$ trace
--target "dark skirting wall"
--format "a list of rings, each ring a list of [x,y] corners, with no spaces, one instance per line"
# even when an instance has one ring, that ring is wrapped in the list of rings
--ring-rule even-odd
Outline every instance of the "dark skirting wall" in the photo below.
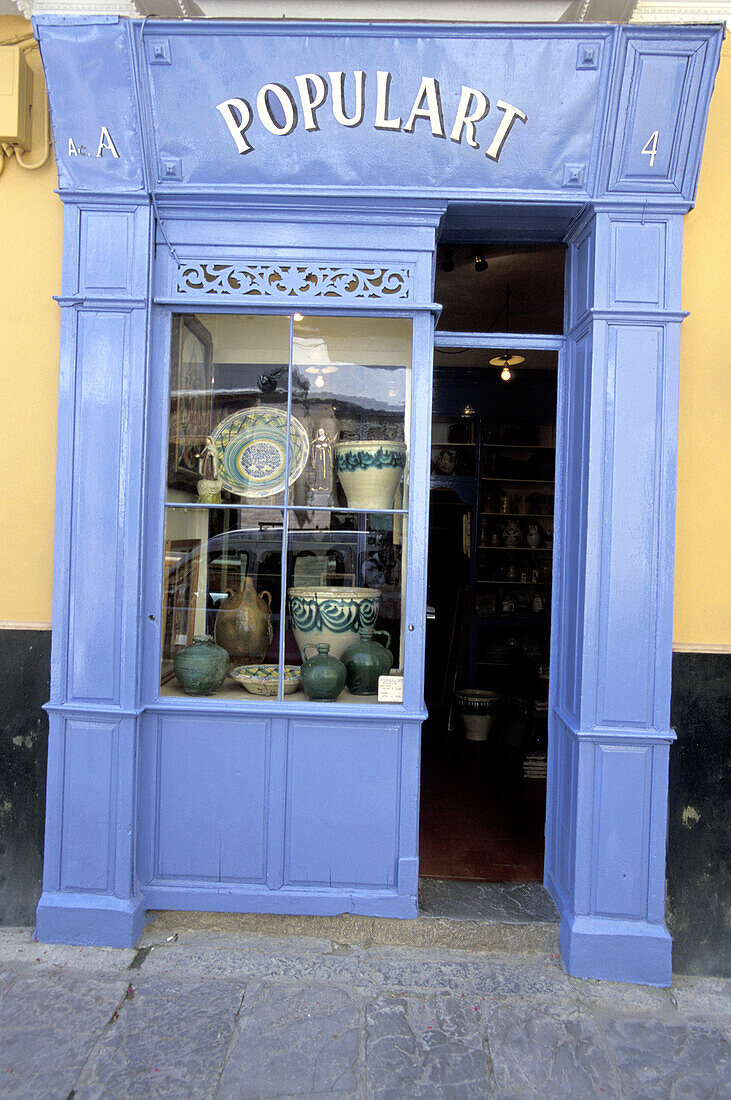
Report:
[[[731,654],[674,653],[673,660],[673,685],[671,720],[678,738],[670,753],[668,860],[667,864],[668,926],[674,940],[673,965],[674,972],[731,976],[731,810],[729,800],[731,772]]]
[[[0,630],[0,820],[0,926],[33,925],[35,921],[35,908],[41,892],[48,726],[43,705],[49,697],[51,631],[11,630]]]

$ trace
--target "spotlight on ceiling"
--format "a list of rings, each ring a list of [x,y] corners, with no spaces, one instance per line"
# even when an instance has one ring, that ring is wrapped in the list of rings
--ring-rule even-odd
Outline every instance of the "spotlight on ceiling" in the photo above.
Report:
[[[454,269],[454,257],[452,248],[448,247],[445,247],[441,264],[441,270],[446,273],[451,273]]]
[[[481,251],[476,251],[474,257],[474,262],[475,270],[479,272],[485,272],[488,268],[488,263]]]

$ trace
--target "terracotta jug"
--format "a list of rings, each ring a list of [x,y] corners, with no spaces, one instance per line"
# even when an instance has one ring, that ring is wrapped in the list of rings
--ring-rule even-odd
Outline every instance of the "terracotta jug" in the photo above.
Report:
[[[273,630],[271,618],[271,595],[267,590],[258,595],[251,577],[246,577],[238,592],[230,595],[222,602],[216,616],[214,633],[216,642],[228,652],[233,663],[242,665],[262,662],[273,637]]]

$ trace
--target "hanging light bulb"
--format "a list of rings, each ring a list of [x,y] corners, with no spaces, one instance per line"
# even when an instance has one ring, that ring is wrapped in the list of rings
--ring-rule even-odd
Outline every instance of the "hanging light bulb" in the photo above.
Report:
[[[318,374],[314,381],[314,385],[319,388],[323,388],[325,384],[325,380],[322,374]]]
[[[508,366],[506,364],[502,369],[500,377],[504,381],[508,381],[512,378],[512,374]]]

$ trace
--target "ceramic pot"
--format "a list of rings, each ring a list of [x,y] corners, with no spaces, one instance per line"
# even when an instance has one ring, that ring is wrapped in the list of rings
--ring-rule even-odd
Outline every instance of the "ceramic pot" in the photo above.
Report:
[[[313,645],[305,645],[305,657],[300,672],[300,681],[303,690],[308,699],[316,701],[335,701],[346,685],[346,671],[342,662],[330,654],[330,647],[326,642]],[[306,651],[316,649],[316,655],[306,659]]]
[[[465,738],[472,741],[486,741],[493,723],[501,698],[496,692],[479,689],[460,689],[455,694],[455,699],[462,723]]]
[[[514,521],[509,521],[505,526],[503,530],[503,541],[505,546],[513,548],[521,545],[523,537],[519,525]]]
[[[345,649],[341,659],[346,671],[346,679],[348,690],[354,695],[376,695],[378,691],[378,682],[379,676],[388,674],[393,666],[393,658],[389,649],[373,640],[376,635],[385,636],[390,647],[390,635],[385,631],[373,631],[369,629],[361,629],[359,641]]]
[[[380,597],[380,590],[368,588],[323,586],[319,587],[294,587],[288,590],[290,620],[297,645],[304,657],[304,647],[309,644],[328,643],[332,657],[340,658],[349,645],[357,642],[362,629],[373,629],[377,620]]]
[[[445,475],[454,475],[457,464],[457,454],[455,450],[448,448],[443,448],[438,454],[435,463],[437,471]]]
[[[386,440],[341,442],[335,445],[335,468],[347,499],[348,506],[353,508],[388,509],[392,508],[396,490],[403,476],[407,450],[405,443]]]
[[[199,696],[211,695],[219,689],[227,675],[229,664],[229,655],[225,649],[214,643],[214,639],[209,635],[195,636],[192,644],[176,653],[173,660],[175,674],[181,687],[187,694]]]
[[[542,541],[542,530],[539,524],[528,524],[526,539],[528,545],[533,548],[537,548],[541,546]]]
[[[200,479],[197,484],[198,498],[200,503],[221,503],[221,495],[222,483],[220,479]]]
[[[271,595],[266,591],[258,595],[251,577],[246,577],[238,592],[227,597],[221,604],[216,616],[214,631],[216,642],[228,652],[233,663],[237,665],[260,663],[265,656],[273,637],[271,617]]]

